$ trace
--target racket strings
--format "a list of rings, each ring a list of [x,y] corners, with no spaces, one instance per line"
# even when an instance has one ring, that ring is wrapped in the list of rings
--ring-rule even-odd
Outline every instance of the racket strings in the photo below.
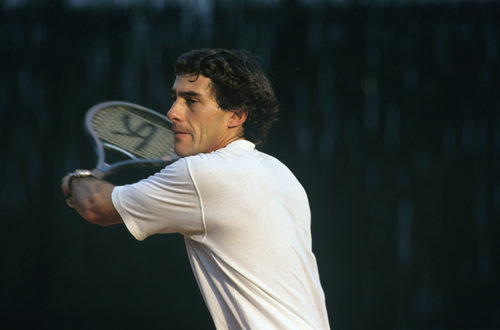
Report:
[[[93,129],[98,138],[107,144],[112,145],[115,150],[121,150],[125,154],[131,154],[138,158],[149,159],[157,159],[174,154],[174,139],[170,124],[166,118],[130,107],[119,105],[121,106],[106,107],[95,113],[91,121]]]

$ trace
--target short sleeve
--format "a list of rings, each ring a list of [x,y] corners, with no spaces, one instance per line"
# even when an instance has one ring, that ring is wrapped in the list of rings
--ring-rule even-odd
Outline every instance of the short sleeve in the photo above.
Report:
[[[180,233],[187,236],[203,235],[204,231],[201,202],[192,179],[185,159],[181,159],[166,167],[161,171],[150,177],[133,184],[115,187],[112,193],[112,200],[115,207],[131,234],[138,240],[143,240],[150,235],[166,233]]]

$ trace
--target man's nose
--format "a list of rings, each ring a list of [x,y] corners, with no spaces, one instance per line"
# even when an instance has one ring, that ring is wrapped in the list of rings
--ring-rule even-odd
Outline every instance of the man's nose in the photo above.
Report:
[[[180,117],[179,118],[179,113],[177,101],[174,101],[167,113],[167,118],[171,121],[178,121]]]

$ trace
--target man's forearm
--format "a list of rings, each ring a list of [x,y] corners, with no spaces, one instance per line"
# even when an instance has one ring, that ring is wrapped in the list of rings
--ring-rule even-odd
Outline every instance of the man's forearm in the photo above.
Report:
[[[70,192],[70,199],[71,204],[81,216],[89,222],[104,226],[121,223],[123,222],[113,205],[111,198],[111,194],[115,186],[105,181],[91,177],[86,177],[84,178],[74,178],[69,182],[72,186],[67,188]]]

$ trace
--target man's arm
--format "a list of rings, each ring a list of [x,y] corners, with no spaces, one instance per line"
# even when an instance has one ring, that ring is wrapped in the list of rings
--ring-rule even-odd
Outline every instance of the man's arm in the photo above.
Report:
[[[72,173],[63,177],[61,187],[64,195],[68,197],[66,203],[71,207],[75,209],[83,218],[89,222],[103,226],[123,223],[123,221],[113,205],[111,198],[111,194],[115,186],[110,183],[90,176],[81,178],[74,177],[70,180]],[[71,187],[68,186],[70,182]]]

